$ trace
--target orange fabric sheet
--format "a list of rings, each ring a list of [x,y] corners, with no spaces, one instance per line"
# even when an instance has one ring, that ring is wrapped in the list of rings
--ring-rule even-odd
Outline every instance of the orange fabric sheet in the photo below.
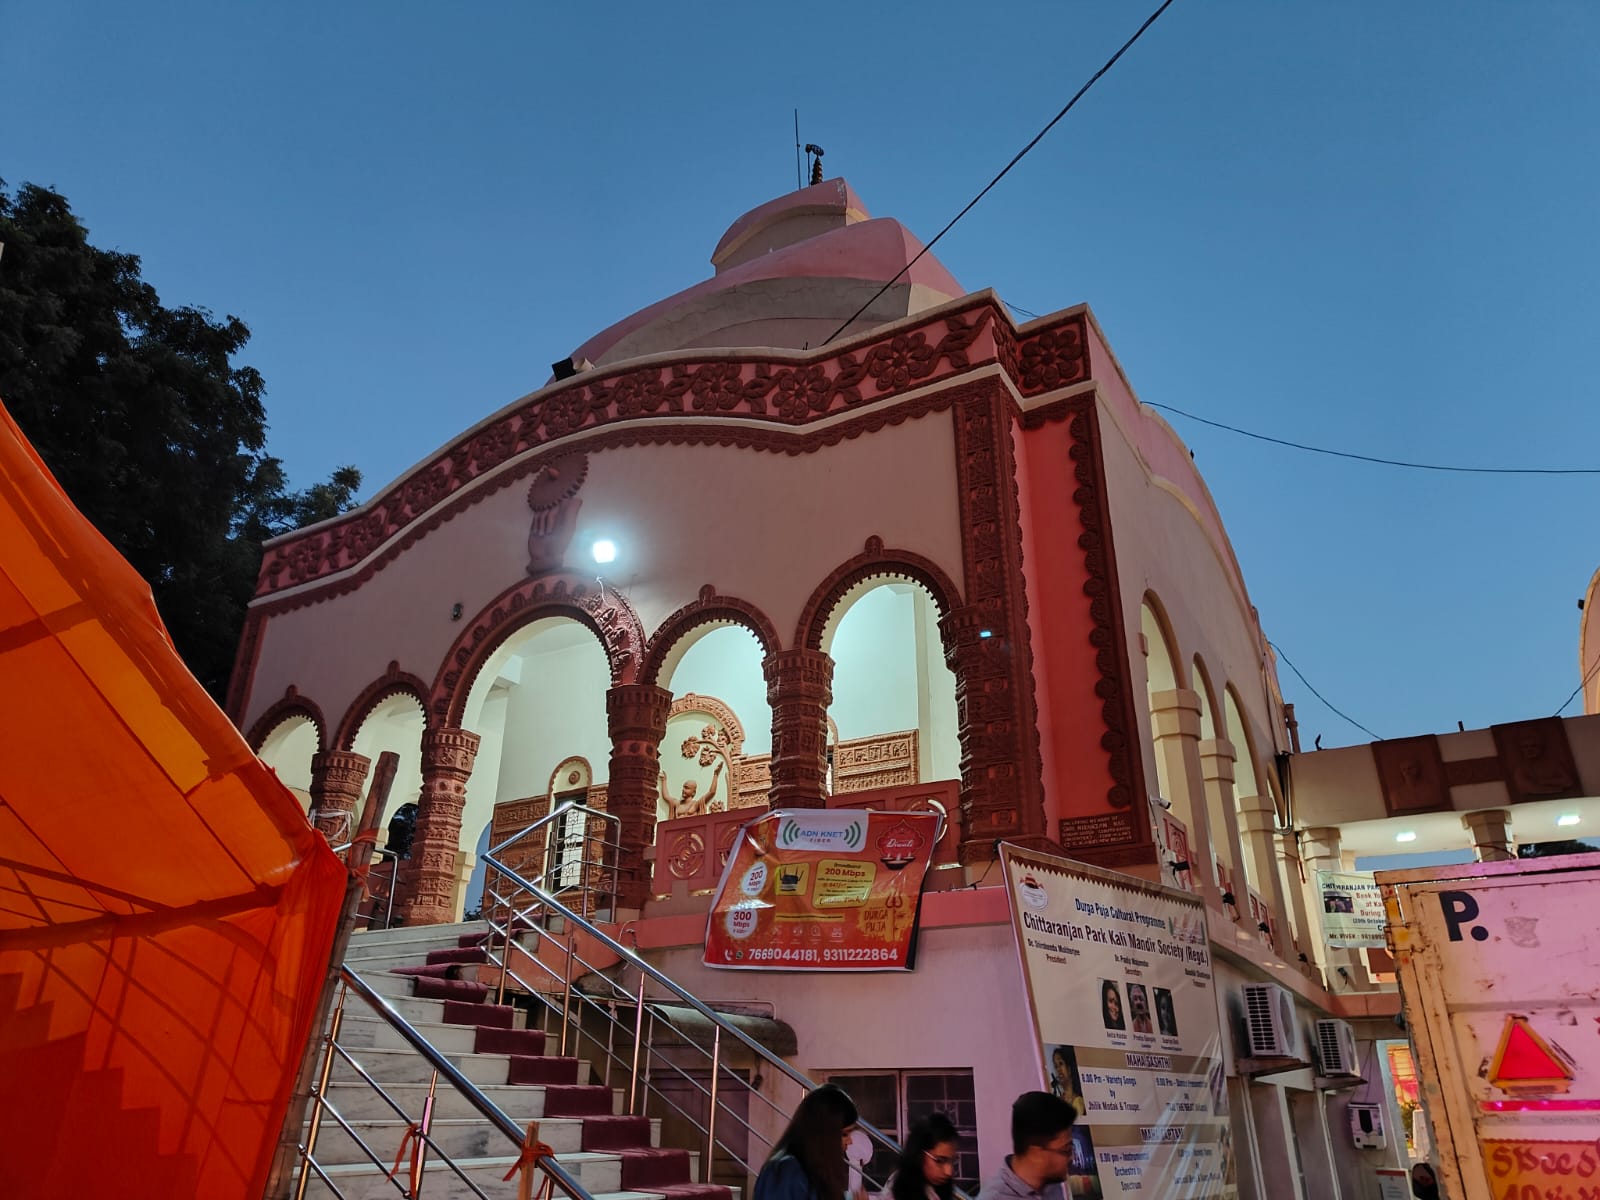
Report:
[[[124,1198],[257,1200],[262,1194],[328,962],[344,888],[345,869],[309,825],[293,796],[257,758],[172,651],[144,583],[72,505],[0,407],[0,1198],[30,1200],[105,1194]]]

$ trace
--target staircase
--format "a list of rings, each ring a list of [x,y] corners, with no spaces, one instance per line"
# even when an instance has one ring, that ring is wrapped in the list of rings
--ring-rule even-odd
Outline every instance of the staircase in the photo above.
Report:
[[[524,1012],[492,1002],[491,988],[476,979],[479,965],[487,963],[485,922],[355,933],[345,962],[375,990],[385,995],[401,1016],[518,1123],[539,1119],[539,1137],[556,1152],[557,1160],[598,1200],[734,1200],[732,1188],[698,1182],[698,1153],[660,1146],[660,1121],[624,1114],[625,1091],[603,1085],[588,1061],[548,1053],[546,1033],[523,1027]],[[330,1115],[324,1118],[314,1157],[347,1200],[396,1196],[396,1186],[386,1179],[409,1126],[347,1062],[336,1059],[327,1099],[386,1167],[380,1171]],[[339,1042],[414,1120],[421,1115],[432,1069],[395,1031],[354,994],[346,1002]],[[515,1197],[517,1182],[502,1180],[517,1158],[506,1138],[442,1080],[436,1095],[431,1137],[482,1193],[491,1197]],[[476,1195],[449,1166],[429,1153],[420,1194],[428,1200]],[[306,1194],[329,1198],[334,1194],[313,1175]],[[396,1179],[405,1181],[409,1151]]]

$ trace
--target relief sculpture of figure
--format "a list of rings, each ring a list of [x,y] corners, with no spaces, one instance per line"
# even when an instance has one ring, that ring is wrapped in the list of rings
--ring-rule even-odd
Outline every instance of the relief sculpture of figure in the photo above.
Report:
[[[666,772],[661,772],[659,779],[660,798],[667,808],[667,820],[698,816],[709,811],[717,811],[715,800],[724,763],[719,761],[714,768],[711,784],[703,798],[697,797],[698,785],[693,779],[682,784],[680,799],[674,800],[669,793]]]

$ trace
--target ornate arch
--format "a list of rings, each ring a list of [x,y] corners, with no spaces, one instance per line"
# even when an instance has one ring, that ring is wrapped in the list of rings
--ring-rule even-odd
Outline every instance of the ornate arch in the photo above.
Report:
[[[797,648],[820,650],[825,629],[835,609],[849,591],[859,584],[876,578],[908,580],[922,585],[932,597],[942,617],[962,605],[961,593],[944,570],[932,560],[909,551],[886,549],[881,538],[875,535],[868,538],[863,551],[834,570],[817,588],[807,602],[798,623],[794,643]]]
[[[408,695],[415,699],[423,714],[425,728],[432,728],[427,705],[428,689],[426,684],[419,676],[400,670],[398,661],[391,661],[384,675],[368,685],[348,708],[340,724],[335,743],[337,749],[348,752],[353,750],[353,743],[363,724],[374,708],[385,700],[398,695]]]
[[[595,634],[607,656],[613,685],[637,683],[647,641],[637,613],[619,592],[573,572],[557,572],[519,582],[497,596],[462,631],[446,655],[428,693],[427,709],[431,724],[447,729],[461,723],[470,690],[486,660],[505,639],[527,624],[546,617],[566,617],[579,621]]]
[[[295,717],[302,717],[310,721],[316,729],[319,750],[329,746],[326,720],[319,706],[309,699],[300,695],[295,685],[289,685],[282,697],[267,708],[251,727],[246,737],[247,742],[253,752],[259,753],[267,739],[278,726]]]
[[[746,733],[742,722],[730,707],[718,698],[691,692],[675,698],[669,710],[668,719],[690,712],[703,712],[718,721],[728,733],[734,748],[742,751]]]
[[[775,626],[765,613],[749,602],[733,597],[719,595],[710,583],[701,588],[697,599],[683,606],[665,620],[650,639],[639,675],[640,682],[656,685],[672,651],[688,634],[705,625],[738,625],[749,631],[760,642],[764,658],[783,648]]]

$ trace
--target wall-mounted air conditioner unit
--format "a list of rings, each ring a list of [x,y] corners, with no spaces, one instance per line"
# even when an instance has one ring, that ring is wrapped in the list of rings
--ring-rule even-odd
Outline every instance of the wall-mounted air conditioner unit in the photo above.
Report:
[[[1300,1056],[1298,1024],[1291,992],[1279,985],[1267,983],[1255,983],[1243,985],[1246,1038],[1249,1056],[1261,1058],[1296,1058]]]
[[[1354,1030],[1346,1021],[1334,1019],[1318,1019],[1315,1028],[1315,1044],[1321,1074],[1326,1077],[1360,1077],[1360,1066]]]

